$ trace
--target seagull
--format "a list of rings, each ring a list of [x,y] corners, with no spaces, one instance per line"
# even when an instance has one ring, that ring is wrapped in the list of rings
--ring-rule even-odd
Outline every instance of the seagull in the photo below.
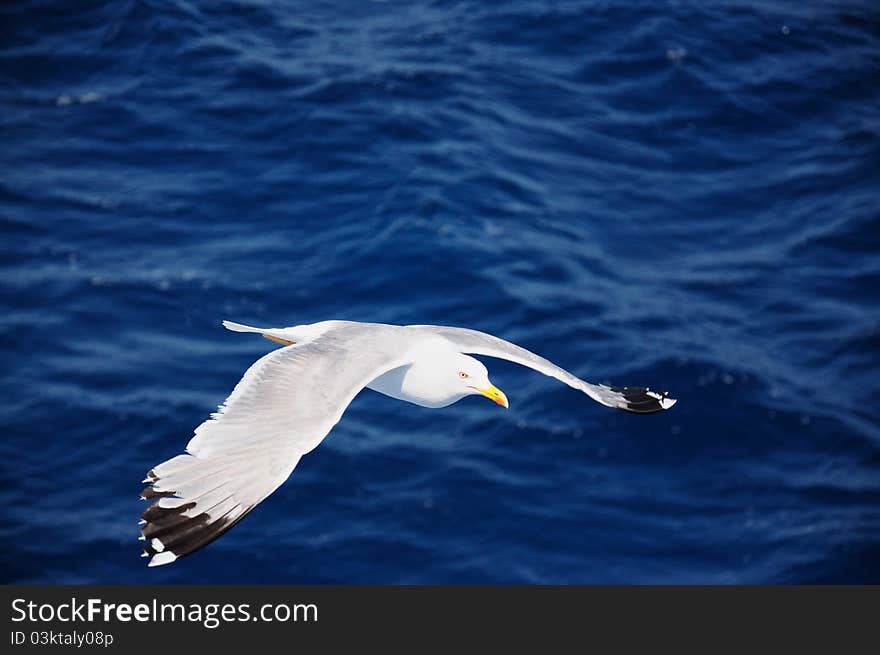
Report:
[[[303,456],[314,449],[336,424],[355,396],[364,388],[427,408],[444,408],[469,395],[482,395],[507,409],[508,397],[489,380],[487,368],[470,354],[506,359],[557,379],[606,406],[638,414],[650,414],[671,408],[677,400],[643,387],[617,387],[588,383],[532,352],[490,334],[464,328],[427,325],[396,325],[335,320],[282,328],[259,328],[223,320],[223,326],[232,331],[258,334],[283,346],[266,354],[250,366],[218,411],[196,428],[185,452],[150,469],[140,498],[154,502],[140,516],[141,541],[147,542],[141,557],[149,557],[149,566],[166,565],[203,547],[227,532],[287,479]]]

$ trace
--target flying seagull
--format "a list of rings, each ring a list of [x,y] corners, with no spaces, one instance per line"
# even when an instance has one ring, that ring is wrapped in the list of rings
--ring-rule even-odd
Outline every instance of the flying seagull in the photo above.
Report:
[[[676,401],[667,395],[639,387],[612,387],[588,383],[530,351],[492,335],[470,329],[425,325],[402,326],[334,320],[286,328],[259,328],[226,321],[222,324],[231,331],[257,333],[284,346],[261,357],[249,368],[219,410],[197,428],[185,451],[148,471],[141,499],[154,501],[141,515],[141,539],[147,543],[142,556],[150,557],[149,566],[168,564],[201,548],[228,531],[289,477],[302,456],[314,449],[332,429],[354,397],[365,387],[391,397],[433,409],[448,406],[469,395],[481,394],[507,409],[508,397],[490,382],[486,366],[466,353],[506,359],[562,381],[604,405],[640,415],[669,409]]]

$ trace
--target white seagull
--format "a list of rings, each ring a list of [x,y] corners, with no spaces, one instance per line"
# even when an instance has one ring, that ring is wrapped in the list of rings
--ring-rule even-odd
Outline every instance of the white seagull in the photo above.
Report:
[[[588,383],[530,351],[489,334],[462,328],[425,325],[402,326],[333,320],[286,328],[256,328],[224,320],[223,325],[232,331],[257,333],[284,346],[263,356],[249,368],[219,410],[197,428],[184,453],[163,462],[148,472],[141,498],[155,501],[142,513],[141,539],[147,542],[142,556],[150,557],[149,566],[168,564],[201,548],[228,531],[290,476],[301,457],[316,447],[339,420],[350,402],[364,387],[427,408],[445,407],[469,395],[480,394],[507,408],[507,396],[490,382],[486,366],[466,353],[506,359],[558,379],[604,405],[629,412],[647,414],[669,409],[676,401],[666,394],[639,387],[612,387]]]

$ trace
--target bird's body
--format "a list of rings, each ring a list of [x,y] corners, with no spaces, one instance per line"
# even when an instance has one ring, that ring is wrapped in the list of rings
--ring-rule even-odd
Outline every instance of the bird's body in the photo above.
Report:
[[[395,368],[375,378],[366,387],[390,397],[428,408],[441,408],[452,404],[468,395],[467,390],[458,386],[435,384],[439,373],[449,363],[460,362],[462,366],[478,364],[477,360],[462,355],[449,341],[441,337],[426,336],[413,342],[412,348],[406,357],[411,363]]]
[[[211,418],[198,426],[184,453],[153,467],[144,481],[150,483],[141,496],[156,501],[142,514],[142,538],[148,542],[143,555],[151,557],[150,566],[169,563],[204,546],[228,530],[289,477],[302,456],[316,447],[336,424],[355,395],[365,387],[391,397],[425,407],[445,407],[469,395],[480,394],[507,408],[508,398],[489,381],[485,366],[466,352],[507,359],[554,377],[605,405],[636,413],[653,413],[671,407],[675,400],[643,388],[617,388],[587,383],[526,349],[488,334],[461,328],[434,326],[403,326],[343,321],[330,321],[285,328],[257,328],[225,321],[228,330],[258,333],[285,346],[266,354],[248,369],[229,397]]]

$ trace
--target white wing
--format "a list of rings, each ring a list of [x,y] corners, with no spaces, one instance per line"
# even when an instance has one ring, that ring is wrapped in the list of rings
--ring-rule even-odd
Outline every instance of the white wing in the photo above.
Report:
[[[336,322],[313,340],[270,352],[250,367],[217,413],[199,426],[187,446],[187,454],[179,455],[151,469],[145,481],[151,483],[142,494],[143,499],[157,499],[142,515],[142,538],[148,542],[144,556],[151,556],[150,566],[169,563],[206,545],[227,531],[290,476],[301,456],[315,448],[338,421],[355,395],[375,377],[405,363],[398,326]],[[394,332],[394,338],[384,338],[382,332]]]
[[[482,355],[504,359],[526,366],[563,382],[569,386],[583,392],[603,405],[630,412],[644,414],[653,413],[668,409],[678,401],[668,397],[668,392],[660,393],[641,387],[613,387],[588,383],[549,361],[517,345],[486,333],[470,329],[440,326],[418,325],[408,328],[440,335],[451,342],[464,353]]]

